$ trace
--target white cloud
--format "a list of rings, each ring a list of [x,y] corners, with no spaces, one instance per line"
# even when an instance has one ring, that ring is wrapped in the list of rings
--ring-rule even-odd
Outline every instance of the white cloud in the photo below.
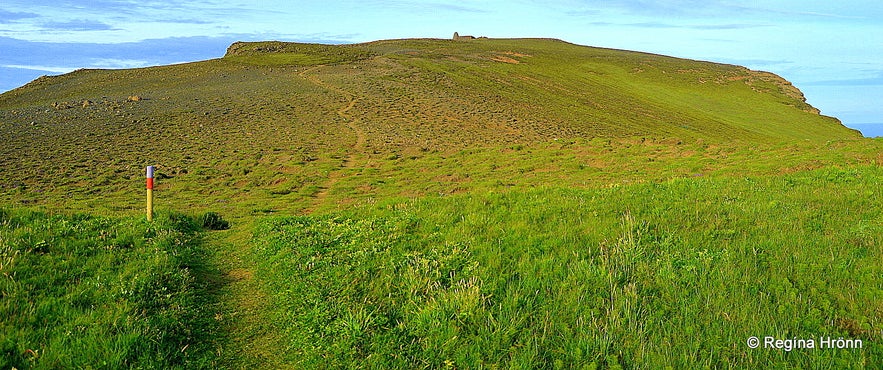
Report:
[[[68,73],[83,68],[112,69],[123,69],[147,67],[152,64],[142,60],[116,59],[108,58],[110,59],[97,59],[87,65],[77,67],[61,66],[30,65],[14,64],[8,64],[0,65],[0,67],[38,71],[60,74]]]
[[[143,60],[121,59],[117,59],[110,58],[106,59],[100,59],[95,61],[91,63],[90,68],[117,69],[122,69],[137,68],[146,67],[152,64],[148,62]]]
[[[61,74],[71,72],[79,68],[66,67],[50,66],[26,65],[2,65],[2,67],[9,68],[31,70],[36,71],[40,71]]]

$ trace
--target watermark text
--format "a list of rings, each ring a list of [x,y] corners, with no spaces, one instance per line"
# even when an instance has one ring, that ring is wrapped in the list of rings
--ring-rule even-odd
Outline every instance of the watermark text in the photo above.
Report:
[[[841,337],[830,337],[822,336],[815,338],[796,338],[798,337],[784,339],[771,336],[758,337],[752,336],[747,339],[746,343],[750,349],[755,349],[760,348],[782,350],[789,352],[793,350],[814,349],[863,349],[865,343],[860,339],[849,339]]]

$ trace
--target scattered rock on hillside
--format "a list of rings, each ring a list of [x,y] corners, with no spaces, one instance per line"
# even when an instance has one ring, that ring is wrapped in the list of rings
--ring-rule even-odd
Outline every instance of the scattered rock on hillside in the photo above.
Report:
[[[60,102],[54,102],[51,106],[57,110],[69,109],[72,108],[70,104],[68,102],[64,102],[58,103]]]

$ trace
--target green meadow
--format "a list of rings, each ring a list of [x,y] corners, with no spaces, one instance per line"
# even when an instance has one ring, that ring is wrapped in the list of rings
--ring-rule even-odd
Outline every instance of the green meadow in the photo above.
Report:
[[[883,140],[866,139],[808,105],[798,89],[776,75],[740,67],[536,39],[486,39],[459,41],[411,39],[338,46],[273,42],[232,44],[225,57],[196,63],[128,70],[86,70],[39,79],[0,98],[0,368],[454,368],[647,369],[668,368],[878,368],[883,360],[883,193]],[[148,223],[144,215],[144,166],[156,165],[156,220]]]
[[[2,273],[0,311],[0,368],[147,368],[204,367],[211,363],[213,347],[218,340],[210,309],[217,298],[209,293],[204,280],[211,274],[204,261],[207,253],[200,244],[202,225],[196,219],[177,213],[160,212],[153,222],[134,217],[120,219],[82,214],[58,215],[18,210],[0,210],[0,247],[2,251]]]
[[[436,368],[693,368],[872,367],[880,357],[880,302],[883,296],[880,238],[883,227],[879,188],[882,172],[876,166],[848,169],[828,169],[784,176],[678,180],[600,189],[540,188],[528,191],[460,195],[447,198],[399,200],[330,215],[271,218],[261,222],[255,233],[257,275],[275,295],[274,319],[286,340],[289,359],[297,367]],[[745,342],[751,336],[772,336],[779,339],[832,337],[862,339],[864,348],[848,350],[812,350],[750,349]]]

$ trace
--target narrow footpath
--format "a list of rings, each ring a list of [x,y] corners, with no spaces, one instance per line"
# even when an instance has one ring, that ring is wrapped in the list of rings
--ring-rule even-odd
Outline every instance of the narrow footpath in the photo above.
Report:
[[[216,350],[220,366],[232,368],[257,368],[280,369],[293,368],[285,361],[287,345],[279,334],[283,328],[273,318],[273,300],[265,291],[256,275],[257,263],[251,242],[252,232],[259,217],[246,216],[231,220],[231,229],[221,231],[205,231],[203,241],[209,251],[209,264],[218,270],[210,283],[214,290],[212,294],[220,299],[213,311],[221,331]],[[355,140],[337,169],[329,173],[327,180],[315,194],[304,213],[311,214],[326,202],[331,190],[340,179],[355,166],[366,146],[366,137],[359,120],[349,113],[361,100],[358,96],[322,81],[314,73],[325,66],[320,65],[300,72],[299,76],[320,87],[344,95],[348,101],[335,112],[355,134]]]
[[[297,75],[320,87],[341,94],[347,98],[347,104],[337,110],[337,114],[354,133],[356,137],[355,143],[351,147],[338,170],[329,173],[328,179],[314,196],[314,200],[311,206],[304,212],[308,214],[312,213],[321,205],[326,202],[329,192],[348,170],[355,168],[355,163],[359,157],[359,154],[364,152],[366,144],[366,134],[361,126],[361,122],[359,118],[354,116],[349,113],[361,98],[354,94],[320,80],[320,79],[312,73],[326,66],[321,65],[306,69]]]

